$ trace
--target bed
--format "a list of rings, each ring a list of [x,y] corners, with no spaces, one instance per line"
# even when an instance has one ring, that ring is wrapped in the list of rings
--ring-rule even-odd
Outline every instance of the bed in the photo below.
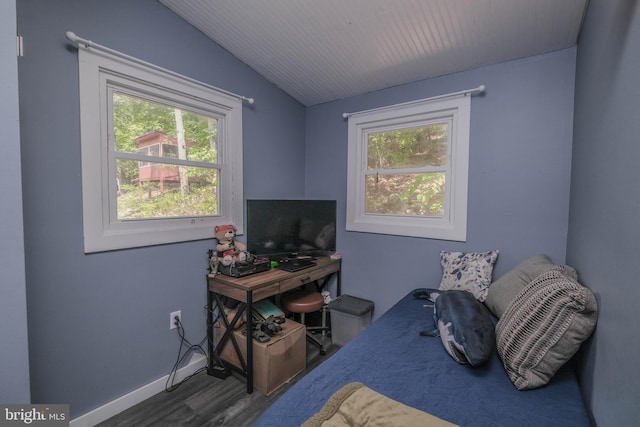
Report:
[[[460,426],[565,426],[589,426],[590,422],[571,361],[564,363],[546,385],[534,389],[519,391],[507,374],[501,358],[496,349],[484,365],[473,367],[460,364],[447,354],[440,338],[420,336],[420,332],[434,326],[433,307],[417,298],[410,292],[366,329],[320,365],[295,384],[261,415],[254,425],[258,427],[281,426],[299,426],[316,414],[335,393],[350,383],[359,383],[392,400]]]

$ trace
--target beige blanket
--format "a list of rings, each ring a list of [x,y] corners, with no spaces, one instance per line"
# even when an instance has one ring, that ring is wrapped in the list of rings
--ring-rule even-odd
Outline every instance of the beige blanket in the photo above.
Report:
[[[354,382],[344,386],[333,394],[319,411],[304,423],[301,427],[341,427],[348,426],[352,427],[359,426],[365,427],[382,426],[397,426],[408,427],[412,426],[429,427],[455,427],[456,425],[424,412],[408,406],[387,397],[371,389],[360,383]]]

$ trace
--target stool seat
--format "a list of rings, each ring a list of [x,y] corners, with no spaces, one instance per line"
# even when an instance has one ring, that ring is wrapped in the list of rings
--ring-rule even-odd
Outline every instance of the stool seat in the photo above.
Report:
[[[326,354],[326,347],[332,343],[325,333],[331,329],[326,326],[326,306],[324,303],[324,298],[319,291],[314,291],[306,289],[301,289],[288,292],[282,295],[280,302],[283,308],[289,312],[299,314],[300,318],[300,323],[305,324],[306,328],[306,335],[308,340],[319,347],[321,356]],[[305,314],[310,313],[317,312],[321,311],[322,321],[322,326],[306,326],[305,321]],[[322,332],[321,337],[314,336],[314,332]]]
[[[295,313],[312,313],[321,310],[324,303],[324,298],[320,293],[312,291],[303,290],[301,291],[294,291],[284,294],[281,301],[284,307],[289,311]]]

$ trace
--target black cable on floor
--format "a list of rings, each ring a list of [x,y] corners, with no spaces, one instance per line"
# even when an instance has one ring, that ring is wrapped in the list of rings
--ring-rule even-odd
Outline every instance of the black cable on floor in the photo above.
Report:
[[[175,390],[191,378],[203,371],[207,370],[207,366],[200,368],[190,375],[184,378],[183,380],[176,384],[173,383],[174,380],[180,365],[186,358],[194,352],[198,352],[204,355],[208,360],[206,351],[202,347],[201,343],[207,340],[207,338],[203,339],[200,344],[195,345],[189,342],[189,341],[185,336],[185,332],[182,324],[180,320],[176,318],[177,326],[177,331],[180,338],[180,346],[177,359],[167,379],[165,386],[165,391],[170,392]],[[184,346],[187,350],[182,354]]]

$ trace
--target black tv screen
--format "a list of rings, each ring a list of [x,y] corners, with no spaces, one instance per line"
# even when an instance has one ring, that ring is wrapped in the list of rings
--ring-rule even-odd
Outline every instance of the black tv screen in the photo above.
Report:
[[[246,234],[248,251],[253,255],[275,259],[295,255],[305,255],[314,256],[329,255],[336,251],[336,200],[262,200],[247,200],[247,227]]]

